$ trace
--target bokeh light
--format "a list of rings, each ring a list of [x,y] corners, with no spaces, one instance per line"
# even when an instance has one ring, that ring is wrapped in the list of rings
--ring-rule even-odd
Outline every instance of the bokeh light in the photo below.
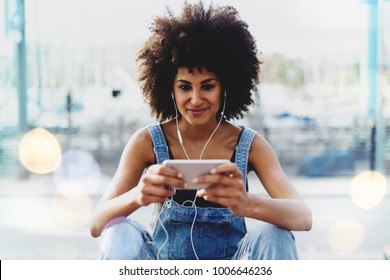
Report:
[[[42,174],[46,174],[51,172],[55,170],[59,165],[61,161],[61,148],[59,143],[55,136],[45,129],[41,128],[35,128],[27,133],[22,139],[19,145],[19,158],[24,167],[28,170],[33,173]]]
[[[354,252],[360,245],[363,239],[364,235],[364,228],[361,224],[356,221],[348,219],[343,219],[338,221],[331,225],[328,232],[328,242],[333,252],[339,255],[348,255]]]
[[[34,233],[32,234],[47,233],[51,228],[51,220],[47,214],[50,210],[50,206],[46,202],[44,198],[38,196],[34,197],[26,195],[21,195],[16,198],[12,196],[5,196],[1,199],[0,208],[0,215],[1,227],[12,228],[25,233]]]
[[[59,187],[59,188],[52,198],[52,207],[54,216],[57,221],[62,224],[69,227],[78,227],[86,224],[89,220],[92,208],[92,203],[91,199],[80,183],[76,182],[69,182]]]
[[[385,177],[381,173],[374,171],[365,171],[358,174],[353,180],[351,184],[351,196],[354,202],[360,207],[364,209],[369,209],[374,207],[378,205],[383,199],[386,193],[387,186],[387,182]]]
[[[53,179],[56,185],[57,186],[61,186],[70,182],[79,182],[81,186],[85,190],[90,194],[96,194],[101,192],[102,185],[104,181],[104,176],[101,172],[99,165],[91,153],[81,150],[75,148],[67,150],[63,153],[62,158],[60,165],[53,173]]]

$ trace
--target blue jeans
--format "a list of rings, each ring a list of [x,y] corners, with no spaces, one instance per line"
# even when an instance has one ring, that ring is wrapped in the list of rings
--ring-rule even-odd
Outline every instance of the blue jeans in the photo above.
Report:
[[[247,232],[244,218],[238,217],[225,208],[197,208],[190,206],[182,206],[173,201],[168,201],[164,203],[152,237],[145,229],[134,220],[126,219],[111,225],[104,230],[100,242],[102,253],[102,259],[127,259],[142,260],[165,259],[211,259],[215,260],[222,259],[249,259],[253,260],[258,259],[268,260],[279,259],[298,259],[294,236],[290,231],[264,222],[258,222]]]

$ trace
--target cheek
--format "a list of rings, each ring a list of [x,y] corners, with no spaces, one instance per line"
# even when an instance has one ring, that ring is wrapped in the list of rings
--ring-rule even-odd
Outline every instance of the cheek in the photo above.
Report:
[[[191,99],[190,98],[180,97],[177,99],[176,100],[176,104],[179,110],[180,107],[180,109],[184,109],[187,103],[190,102]]]
[[[215,105],[219,107],[222,106],[223,102],[224,101],[220,98],[222,97],[219,97],[214,100],[214,104],[217,104]]]

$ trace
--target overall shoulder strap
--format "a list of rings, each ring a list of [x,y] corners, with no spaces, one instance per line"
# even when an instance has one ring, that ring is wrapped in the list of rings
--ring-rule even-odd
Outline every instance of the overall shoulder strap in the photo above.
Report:
[[[169,159],[169,154],[168,147],[166,143],[164,135],[161,128],[160,124],[149,124],[148,127],[149,132],[152,138],[153,144],[154,145],[153,150],[155,154],[157,163],[161,164],[164,160]]]
[[[236,146],[235,161],[236,164],[242,173],[243,175],[243,179],[245,186],[247,183],[247,168],[249,153],[250,147],[253,140],[257,132],[250,128],[244,126],[244,130],[241,135],[238,145]]]

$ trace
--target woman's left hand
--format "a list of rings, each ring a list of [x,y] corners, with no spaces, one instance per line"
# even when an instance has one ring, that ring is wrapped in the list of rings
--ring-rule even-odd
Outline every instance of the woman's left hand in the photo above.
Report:
[[[196,183],[211,183],[212,186],[198,191],[198,196],[204,198],[205,200],[214,202],[226,206],[237,216],[244,216],[250,204],[250,200],[245,188],[240,170],[238,168],[234,163],[220,165],[212,170],[209,175],[205,175],[198,177]]]

